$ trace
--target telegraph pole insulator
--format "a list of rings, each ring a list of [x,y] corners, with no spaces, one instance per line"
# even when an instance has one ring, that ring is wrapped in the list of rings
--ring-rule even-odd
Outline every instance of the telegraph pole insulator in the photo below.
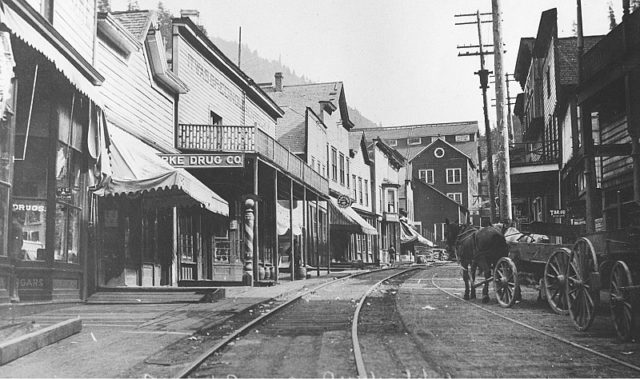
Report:
[[[480,80],[480,88],[484,90],[488,89],[488,78],[489,76],[492,72],[486,69],[479,69],[481,70],[475,72],[474,74],[478,75]]]

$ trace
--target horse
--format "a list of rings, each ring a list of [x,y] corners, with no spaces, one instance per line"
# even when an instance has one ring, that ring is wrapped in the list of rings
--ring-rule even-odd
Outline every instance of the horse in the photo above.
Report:
[[[488,226],[480,228],[469,224],[449,223],[448,219],[445,222],[447,226],[445,233],[447,248],[451,251],[455,251],[458,263],[462,266],[462,274],[465,284],[464,300],[476,299],[475,286],[475,281],[476,269],[479,268],[484,272],[485,281],[482,293],[483,295],[482,301],[486,304],[489,300],[488,289],[491,274],[498,260],[502,257],[508,256],[508,246],[504,236],[499,228],[492,226]]]

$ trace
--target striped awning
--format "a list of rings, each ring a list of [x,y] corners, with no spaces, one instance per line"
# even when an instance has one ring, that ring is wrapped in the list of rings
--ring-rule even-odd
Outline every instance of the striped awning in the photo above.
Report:
[[[28,4],[23,1],[14,0],[12,1],[3,1],[0,10],[0,23],[9,29],[10,33],[44,55],[71,83],[76,88],[87,96],[95,103],[101,107],[103,103],[97,86],[101,85],[104,79],[91,64],[86,61],[47,21]]]
[[[358,234],[377,235],[377,230],[363,218],[351,207],[341,208],[338,204],[335,198],[331,197],[331,212],[330,225],[332,230],[344,231]]]
[[[173,167],[158,156],[159,151],[136,138],[113,124],[109,124],[109,134],[110,140],[109,153],[112,174],[103,187],[96,191],[97,195],[106,196],[149,194],[147,201],[152,201],[159,206],[201,206],[215,213],[228,216],[229,212],[228,202],[213,191],[184,169]]]

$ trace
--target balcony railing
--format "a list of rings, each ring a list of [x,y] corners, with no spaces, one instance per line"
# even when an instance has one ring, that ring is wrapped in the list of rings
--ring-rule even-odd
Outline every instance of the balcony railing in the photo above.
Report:
[[[510,167],[518,167],[538,165],[558,163],[560,158],[559,151],[559,144],[558,140],[550,140],[552,141],[547,141],[532,143],[515,143],[511,145],[510,152]]]
[[[259,128],[252,126],[230,126],[191,124],[179,124],[176,142],[177,149],[207,152],[233,152],[254,153],[258,154],[295,178],[324,194],[328,194],[329,190],[328,181],[299,158]]]

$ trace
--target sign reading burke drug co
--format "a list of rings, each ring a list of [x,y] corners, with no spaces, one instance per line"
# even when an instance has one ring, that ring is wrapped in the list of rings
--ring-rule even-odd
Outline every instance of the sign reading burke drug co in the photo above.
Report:
[[[244,154],[238,153],[218,153],[214,154],[158,154],[162,159],[174,167],[185,168],[210,168],[214,167],[219,168],[233,168],[244,167]]]

